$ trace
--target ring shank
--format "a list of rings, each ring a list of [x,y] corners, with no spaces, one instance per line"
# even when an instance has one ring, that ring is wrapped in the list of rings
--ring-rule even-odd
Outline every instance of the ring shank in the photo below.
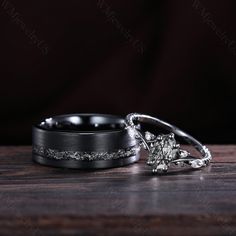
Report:
[[[135,113],[130,113],[132,114],[128,114],[126,118],[126,124],[131,127],[134,128],[135,128],[136,125],[135,122],[142,122],[157,125],[157,126],[175,134],[180,137],[185,141],[190,144],[194,146],[196,150],[200,152],[203,158],[200,159],[203,160],[207,161],[211,159],[211,156],[208,149],[204,146],[197,140],[190,135],[183,131],[177,127],[170,124],[157,118],[147,115]]]

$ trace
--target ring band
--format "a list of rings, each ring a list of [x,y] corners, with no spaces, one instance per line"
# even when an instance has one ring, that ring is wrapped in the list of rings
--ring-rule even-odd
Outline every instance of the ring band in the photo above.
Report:
[[[197,140],[190,135],[186,133],[180,129],[166,122],[154,117],[147,115],[135,113],[132,113],[126,116],[126,122],[127,128],[133,129],[136,138],[143,144],[144,148],[148,150],[149,154],[147,164],[151,166],[153,172],[163,172],[167,171],[171,163],[174,163],[180,165],[187,164],[194,168],[198,168],[202,167],[207,166],[212,158],[211,154],[207,147],[203,145]],[[150,132],[146,132],[144,137],[141,133],[136,123],[140,122],[157,125],[158,127],[162,128],[171,133],[167,135],[160,135],[156,136]],[[176,135],[180,137],[190,144],[194,146],[197,151],[201,154],[202,158],[197,158],[190,155],[187,151],[180,149],[180,145],[177,144],[174,135]]]
[[[33,127],[32,140],[33,138],[33,160],[41,164],[60,167],[91,169],[116,167],[130,164],[138,161],[140,148],[136,139],[130,135],[130,130],[125,128],[125,123],[124,119],[118,116],[102,114],[68,114],[45,119],[41,122]]]

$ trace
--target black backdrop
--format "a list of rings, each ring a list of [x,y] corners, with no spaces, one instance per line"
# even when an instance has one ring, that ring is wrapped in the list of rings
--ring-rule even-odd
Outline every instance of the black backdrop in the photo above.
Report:
[[[167,0],[163,1],[141,0],[120,1],[116,0],[72,0],[68,1],[58,0],[27,1],[1,0],[0,13],[0,70],[1,81],[0,92],[1,99],[0,144],[31,144],[31,125],[41,118],[63,113],[88,112],[110,113],[124,115],[130,112],[140,112],[154,115],[177,125],[194,135],[201,140],[208,143],[235,143],[234,133],[236,86],[236,39],[235,24],[236,20],[234,0]]]

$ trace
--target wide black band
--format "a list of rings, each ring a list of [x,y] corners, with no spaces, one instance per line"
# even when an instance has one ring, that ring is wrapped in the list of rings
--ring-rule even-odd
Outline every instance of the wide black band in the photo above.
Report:
[[[64,167],[71,168],[106,168],[126,165],[134,162],[139,159],[139,148],[136,139],[131,134],[132,130],[125,128],[125,124],[124,119],[118,116],[99,114],[71,114],[69,115],[63,115],[45,119],[40,124],[33,126],[33,159],[37,162],[41,164]]]

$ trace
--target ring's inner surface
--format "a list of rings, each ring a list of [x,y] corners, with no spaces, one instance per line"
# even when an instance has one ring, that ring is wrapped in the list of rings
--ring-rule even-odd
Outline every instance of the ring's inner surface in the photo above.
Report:
[[[43,121],[39,124],[39,127],[46,130],[55,131],[61,131],[80,132],[109,131],[115,131],[124,129],[125,125],[124,119],[120,117],[111,115],[106,115],[86,114],[82,114],[78,115],[75,114],[71,115],[56,116],[52,118],[48,118]]]

